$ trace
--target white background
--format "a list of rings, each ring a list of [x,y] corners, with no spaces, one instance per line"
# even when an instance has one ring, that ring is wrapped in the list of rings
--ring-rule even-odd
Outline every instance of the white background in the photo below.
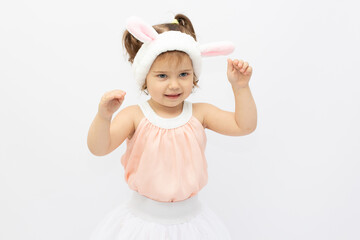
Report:
[[[119,159],[125,150],[125,143],[106,157],[96,157],[89,152],[86,142],[88,129],[96,113],[100,98],[107,91],[119,88],[128,92],[123,106],[133,105],[148,98],[138,91],[121,45],[121,39],[126,19],[136,14],[151,24],[169,22],[177,12],[186,14],[192,21],[200,43],[227,40],[233,41],[237,48],[229,57],[247,60],[255,70],[249,84],[258,109],[258,122],[256,131],[244,137],[223,136],[207,130],[208,141],[206,153],[208,162],[209,182],[200,193],[200,198],[209,205],[226,224],[234,239],[261,240],[336,240],[360,239],[360,175],[360,91],[359,87],[360,23],[356,1],[308,1],[264,0],[211,2],[207,1],[87,1],[78,0],[48,1],[7,1],[0,3],[0,188],[0,240],[71,240],[88,239],[91,231],[107,212],[128,199],[130,191],[124,180],[124,171]],[[231,87],[226,78],[226,57],[204,58],[200,87],[188,100],[195,102],[208,102],[228,111],[234,110],[234,99]]]

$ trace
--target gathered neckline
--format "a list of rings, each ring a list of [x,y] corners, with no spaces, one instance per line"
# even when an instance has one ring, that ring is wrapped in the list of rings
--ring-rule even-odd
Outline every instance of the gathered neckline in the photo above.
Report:
[[[161,128],[169,129],[174,128],[181,126],[185,124],[189,121],[192,116],[192,103],[184,100],[182,112],[177,116],[172,118],[164,118],[158,115],[153,109],[147,101],[144,102],[139,104],[138,104],[142,111],[145,117],[153,124]]]
[[[159,118],[164,119],[174,119],[179,118],[184,114],[185,102],[185,100],[183,103],[182,110],[180,114],[174,117],[168,118],[163,117],[159,116],[151,106],[149,102],[147,100],[146,103],[149,107],[152,112]]]

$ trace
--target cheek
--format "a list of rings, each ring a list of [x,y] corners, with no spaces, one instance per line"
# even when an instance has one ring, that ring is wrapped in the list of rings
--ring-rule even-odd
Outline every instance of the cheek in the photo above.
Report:
[[[164,84],[161,84],[161,82],[153,82],[147,86],[148,88],[149,93],[153,93],[151,94],[156,95],[162,94],[162,92],[164,89]]]
[[[192,89],[193,85],[193,79],[189,79],[188,82],[187,80],[184,86],[187,88],[188,88]]]

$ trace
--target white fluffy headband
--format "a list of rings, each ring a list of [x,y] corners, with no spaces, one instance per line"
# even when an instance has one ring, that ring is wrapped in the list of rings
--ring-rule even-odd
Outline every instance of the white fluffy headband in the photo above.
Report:
[[[176,50],[184,52],[188,54],[192,61],[194,71],[197,77],[199,77],[201,72],[201,57],[215,56],[222,55],[227,55],[233,52],[235,47],[232,42],[227,41],[217,42],[199,45],[192,36],[178,31],[168,31],[158,34],[153,27],[137,17],[134,16],[127,19],[126,29],[137,39],[143,43],[136,55],[133,62],[132,67],[134,73],[135,79],[141,87],[144,83],[147,75],[154,61],[158,55],[164,52]]]

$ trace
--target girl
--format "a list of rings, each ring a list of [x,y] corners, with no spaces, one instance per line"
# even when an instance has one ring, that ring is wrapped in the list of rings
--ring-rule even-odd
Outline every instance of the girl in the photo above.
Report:
[[[125,170],[125,179],[133,193],[131,200],[109,213],[93,232],[92,240],[131,240],[135,239],[172,240],[222,240],[231,239],[227,229],[215,214],[198,199],[198,193],[207,183],[207,164],[204,153],[206,142],[205,128],[227,135],[238,136],[249,134],[256,128],[257,118],[256,107],[249,88],[249,81],[253,70],[246,61],[228,59],[227,76],[235,95],[235,112],[228,112],[206,103],[191,103],[186,100],[198,82],[201,69],[201,56],[227,55],[235,49],[230,42],[220,42],[203,45],[197,43],[193,26],[186,16],[177,14],[173,23],[169,23],[152,26],[135,17],[129,18],[123,38],[124,45],[128,53],[136,81],[144,92],[151,96],[148,101],[122,109],[111,122],[113,113],[118,110],[124,100],[125,92],[121,90],[115,90],[105,93],[100,102],[97,114],[89,130],[88,139],[89,150],[95,155],[100,156],[109,154],[126,140],[127,148],[121,160]]]

